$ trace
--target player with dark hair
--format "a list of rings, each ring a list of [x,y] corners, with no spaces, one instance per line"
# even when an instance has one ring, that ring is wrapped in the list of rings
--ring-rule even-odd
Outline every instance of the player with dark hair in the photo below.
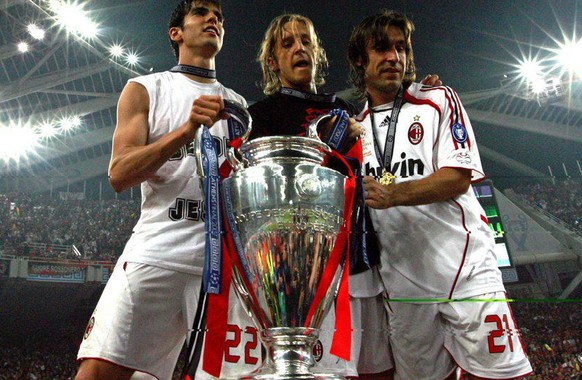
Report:
[[[388,297],[386,306],[390,328],[390,343],[395,360],[395,379],[456,379],[457,366],[470,378],[510,379],[527,375],[532,369],[526,356],[511,312],[495,257],[493,236],[483,210],[477,200],[470,185],[484,178],[483,171],[471,123],[455,91],[445,86],[429,87],[414,83],[415,71],[411,38],[414,26],[405,15],[391,11],[382,11],[363,20],[352,32],[348,52],[352,82],[367,99],[365,109],[358,118],[364,129],[362,141],[366,176],[364,180],[367,205],[372,208],[371,215],[381,248],[381,275]]]
[[[247,104],[242,97],[216,80],[215,59],[222,47],[224,32],[222,10],[219,1],[201,0],[186,0],[179,3],[169,24],[169,36],[179,62],[172,70],[130,79],[120,97],[109,172],[111,186],[118,192],[139,184],[142,192],[141,215],[120,257],[91,318],[78,354],[81,363],[76,379],[127,379],[139,376],[166,380],[171,378],[179,355],[193,322],[197,305],[205,306],[205,293],[199,296],[202,283],[201,271],[204,265],[205,235],[203,216],[203,199],[192,143],[196,131],[203,125],[209,126],[213,139],[225,147],[229,136],[223,100],[228,99]],[[196,380],[210,376],[197,371]],[[253,353],[260,358],[260,344]],[[247,372],[243,364],[236,373]],[[203,330],[205,325],[202,319],[198,329]]]

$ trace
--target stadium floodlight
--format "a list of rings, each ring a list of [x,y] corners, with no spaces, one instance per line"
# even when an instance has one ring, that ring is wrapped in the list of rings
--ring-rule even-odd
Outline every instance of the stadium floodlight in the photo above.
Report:
[[[559,49],[555,49],[557,65],[558,65],[562,68],[562,72],[567,72],[571,75],[576,74],[582,80],[582,39],[576,42],[574,38],[570,41],[567,41],[563,44],[559,44]]]
[[[535,95],[538,95],[544,92],[546,88],[546,81],[545,76],[544,69],[540,61],[534,58],[525,59],[519,63],[519,75],[526,83],[527,88]]]
[[[18,162],[21,157],[26,156],[29,152],[33,152],[38,145],[38,136],[29,126],[10,125],[12,126],[0,126],[0,159],[7,161],[13,160]]]
[[[93,38],[97,36],[98,32],[98,25],[88,17],[88,12],[84,10],[83,6],[75,2],[60,0],[50,0],[49,8],[55,13],[56,21],[68,31],[76,34],[82,37],[89,38]]]
[[[38,127],[38,131],[41,138],[51,138],[58,134],[58,129],[57,125],[54,124],[49,122],[42,122]]]
[[[123,48],[122,46],[118,44],[115,44],[111,46],[109,50],[111,55],[116,58],[118,58],[122,56],[124,52]]]
[[[40,41],[44,39],[45,35],[45,31],[34,24],[29,24],[27,28],[28,31],[31,36],[35,39]]]
[[[74,116],[72,117],[66,117],[61,120],[59,124],[60,124],[60,129],[64,132],[72,131],[73,130],[81,126],[81,120],[79,116]]]
[[[540,62],[536,59],[533,59],[525,59],[519,63],[519,74],[526,82],[531,83],[539,82],[543,77],[543,69]]]
[[[136,65],[139,61],[139,57],[134,53],[129,53],[126,58],[128,64],[132,65]]]
[[[17,48],[21,53],[25,53],[29,51],[29,47],[28,43],[24,42],[21,42],[17,44]]]

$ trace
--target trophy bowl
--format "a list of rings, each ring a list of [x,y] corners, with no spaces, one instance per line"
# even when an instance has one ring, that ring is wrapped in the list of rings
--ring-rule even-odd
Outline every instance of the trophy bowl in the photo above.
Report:
[[[235,170],[222,183],[224,205],[237,254],[233,259],[235,263],[233,280],[241,300],[260,332],[260,336],[267,350],[267,356],[260,368],[243,379],[345,379],[341,375],[319,372],[311,350],[319,337],[319,328],[336,295],[343,266],[333,269],[333,279],[323,298],[316,302],[315,297],[344,219],[344,175],[322,165],[328,146],[317,139],[291,136],[272,136],[246,142],[239,150],[241,162],[230,151],[229,158]]]

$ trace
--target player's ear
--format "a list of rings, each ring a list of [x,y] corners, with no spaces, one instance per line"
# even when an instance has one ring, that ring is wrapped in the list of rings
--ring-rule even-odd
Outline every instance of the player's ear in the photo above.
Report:
[[[267,63],[271,71],[275,72],[276,74],[279,70],[279,66],[275,58],[271,57],[270,57],[267,59]]]
[[[169,37],[172,41],[177,42],[182,38],[181,33],[182,35],[182,29],[179,27],[170,27],[168,31]]]

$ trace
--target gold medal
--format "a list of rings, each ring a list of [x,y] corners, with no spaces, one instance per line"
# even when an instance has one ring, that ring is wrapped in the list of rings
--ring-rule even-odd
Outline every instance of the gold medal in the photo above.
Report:
[[[381,176],[379,180],[379,183],[383,185],[388,185],[393,184],[396,178],[395,176],[385,169],[384,168]]]

